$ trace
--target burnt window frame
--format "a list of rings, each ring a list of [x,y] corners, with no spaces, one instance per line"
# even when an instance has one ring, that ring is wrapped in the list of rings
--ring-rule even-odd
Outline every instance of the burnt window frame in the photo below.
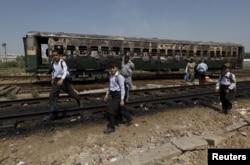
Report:
[[[95,55],[96,57],[98,54],[98,46],[90,46],[89,51],[91,56]],[[96,51],[96,54],[92,54],[92,51]]]
[[[88,53],[88,47],[86,46],[79,46],[79,51],[80,55],[87,55]]]

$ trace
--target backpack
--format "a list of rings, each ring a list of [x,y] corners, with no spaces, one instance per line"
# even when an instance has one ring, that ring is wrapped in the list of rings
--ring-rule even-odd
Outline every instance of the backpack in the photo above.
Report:
[[[236,76],[232,73],[230,73],[229,77],[224,75],[225,78],[229,79],[231,83],[235,83],[236,84],[236,82],[233,78],[234,75],[234,77]],[[236,94],[236,86],[235,84],[235,88],[233,89]]]
[[[54,64],[54,60],[52,60],[50,65],[49,68],[49,72],[47,73],[51,74],[54,69],[53,64]],[[67,71],[68,71],[67,77],[66,75],[66,79],[69,81],[72,81],[72,77],[69,69],[69,67]],[[63,68],[63,60],[62,59],[60,63],[62,70]],[[66,62],[65,63],[67,66]]]
[[[233,80],[233,76],[236,76],[232,73],[230,73],[229,77],[227,76],[223,76],[228,79],[229,79],[231,83],[237,83]]]
[[[119,82],[119,78],[117,77],[122,76],[124,75],[121,74],[117,74],[119,75],[115,75],[115,81],[118,85],[120,89],[121,88]],[[126,87],[126,84],[124,80],[124,87]]]

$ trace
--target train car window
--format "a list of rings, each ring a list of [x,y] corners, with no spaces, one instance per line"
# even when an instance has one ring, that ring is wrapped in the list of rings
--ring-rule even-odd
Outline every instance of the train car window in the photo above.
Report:
[[[143,49],[143,56],[148,56],[149,54],[149,49]]]
[[[113,55],[116,56],[120,55],[120,48],[118,47],[113,47],[112,50]]]
[[[153,49],[151,50],[152,52],[152,56],[157,56],[157,49]]]
[[[226,52],[224,51],[222,51],[222,57],[226,57]]]
[[[189,57],[193,57],[194,55],[194,51],[192,50],[190,51],[189,52]]]
[[[98,54],[98,47],[96,46],[91,46],[90,49],[90,55],[93,56],[97,56]]]
[[[140,56],[141,54],[141,49],[139,48],[134,48],[134,56]]]
[[[124,48],[123,50],[124,54],[129,55],[130,55],[130,48]]]
[[[196,51],[196,56],[199,57],[201,57],[201,51],[199,50]]]
[[[220,51],[216,51],[216,57],[220,57]]]
[[[175,55],[180,55],[181,54],[180,50],[175,50]]]
[[[87,55],[87,46],[79,46],[79,51],[81,55]]]
[[[73,53],[75,50],[75,46],[67,46],[66,56],[67,55],[73,55]]]
[[[143,49],[143,53],[149,53],[149,49]]]
[[[168,49],[167,54],[169,56],[173,56],[173,50],[172,49]]]
[[[187,54],[187,50],[182,50],[182,55],[184,58]]]
[[[215,57],[215,52],[214,51],[210,51],[210,57]]]
[[[109,51],[109,48],[107,47],[101,47],[101,54],[104,55],[108,55]]]
[[[165,56],[165,52],[166,54],[165,50],[166,49],[160,49],[160,56]]]
[[[208,51],[203,51],[203,57],[207,57],[208,55]]]

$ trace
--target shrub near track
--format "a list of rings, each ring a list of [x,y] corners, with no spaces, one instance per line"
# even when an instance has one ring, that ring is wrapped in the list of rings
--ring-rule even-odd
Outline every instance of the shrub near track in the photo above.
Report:
[[[14,62],[0,62],[0,76],[4,76],[8,75],[15,74],[25,73],[25,65],[24,60],[17,58],[18,59]]]

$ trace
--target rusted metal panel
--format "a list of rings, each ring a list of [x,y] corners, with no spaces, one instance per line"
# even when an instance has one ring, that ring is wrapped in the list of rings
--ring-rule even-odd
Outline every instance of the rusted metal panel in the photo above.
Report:
[[[98,67],[106,65],[109,60],[115,60],[120,62],[121,56],[128,53],[132,58],[131,58],[139,68],[148,70],[172,68],[179,67],[183,67],[188,59],[192,57],[197,61],[203,58],[208,62],[211,61],[211,65],[213,60],[222,62],[229,61],[239,58],[236,56],[241,55],[241,60],[244,53],[244,48],[241,44],[227,43],[222,43],[210,41],[209,42],[197,41],[175,40],[152,38],[129,37],[115,36],[80,34],[64,33],[60,32],[56,33],[44,32],[28,32],[26,37],[30,39],[31,44],[28,44],[27,55],[37,55],[39,52],[39,45],[36,43],[39,39],[44,42],[43,39],[47,39],[48,49],[49,54],[51,54],[51,50],[59,48],[62,49],[67,58],[65,59],[70,59],[73,65],[82,65],[84,66],[77,66],[78,68],[85,69],[84,65],[89,66],[92,69],[98,69]],[[150,63],[150,65],[145,65],[145,63]],[[158,62],[163,65],[157,65]],[[87,60],[89,64],[85,64]]]

